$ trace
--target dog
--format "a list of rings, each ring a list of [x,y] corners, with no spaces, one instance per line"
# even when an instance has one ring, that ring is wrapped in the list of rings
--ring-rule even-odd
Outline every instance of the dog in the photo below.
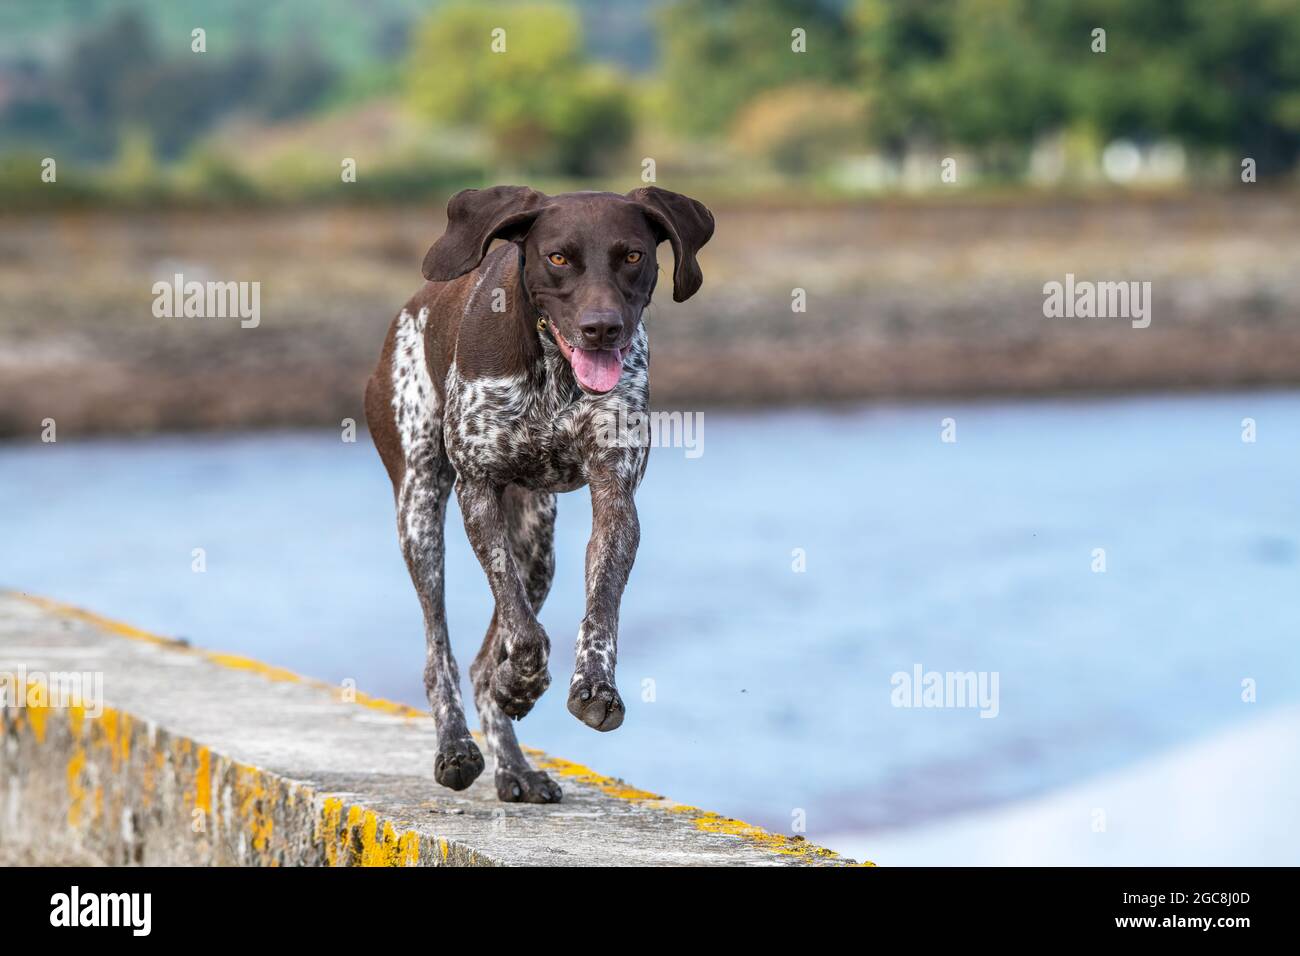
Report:
[[[703,283],[696,255],[714,233],[714,216],[698,201],[651,185],[628,193],[580,192],[551,196],[521,185],[462,191],[449,200],[447,229],[428,251],[421,270],[428,281],[394,319],[364,397],[368,428],[394,488],[399,543],[423,611],[427,651],[424,681],[439,739],[434,778],[443,786],[463,791],[481,774],[485,761],[467,728],[447,626],[444,601],[444,521],[448,499],[454,487],[470,543],[488,579],[496,606],[486,636],[470,670],[474,697],[501,801],[551,803],[561,800],[561,787],[526,761],[509,721],[524,717],[549,686],[549,638],[536,618],[553,580],[556,494],[590,486],[594,523],[586,554],[586,610],[578,633],[567,707],[581,721],[598,731],[613,731],[624,721],[625,707],[614,682],[619,606],[640,539],[634,495],[647,465],[647,444],[611,433],[610,422],[648,409],[648,337],[642,317],[658,282],[657,249],[666,240],[674,252],[673,299],[685,302]]]

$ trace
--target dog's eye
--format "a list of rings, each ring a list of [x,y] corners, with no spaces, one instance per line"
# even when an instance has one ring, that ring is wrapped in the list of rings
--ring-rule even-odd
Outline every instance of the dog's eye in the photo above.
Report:
[[[642,253],[638,251],[632,251],[627,254],[626,259],[627,263],[634,264],[640,261],[642,257]]]
[[[566,257],[558,253],[553,253],[548,255],[548,259],[553,265],[560,266],[564,266],[568,264]]]

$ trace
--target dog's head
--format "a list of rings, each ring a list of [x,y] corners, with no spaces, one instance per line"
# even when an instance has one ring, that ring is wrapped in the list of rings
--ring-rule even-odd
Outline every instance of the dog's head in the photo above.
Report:
[[[522,253],[524,286],[536,312],[545,317],[579,384],[588,392],[605,393],[617,385],[624,360],[658,278],[657,246],[665,240],[671,244],[675,262],[673,277],[674,301],[684,301],[699,289],[703,278],[695,254],[712,236],[715,221],[706,206],[688,197],[655,187],[644,187],[625,194],[586,192],[549,196],[526,187],[500,186],[482,190],[465,190],[449,202],[447,232],[427,251],[422,272],[430,281],[449,281],[476,268],[496,238],[516,242]]]

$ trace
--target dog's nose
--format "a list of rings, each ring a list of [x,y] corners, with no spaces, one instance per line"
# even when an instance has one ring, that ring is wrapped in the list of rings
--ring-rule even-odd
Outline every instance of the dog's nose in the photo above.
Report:
[[[581,315],[578,325],[583,339],[583,347],[591,349],[608,348],[617,344],[622,332],[622,319],[620,313],[614,310],[588,310]]]

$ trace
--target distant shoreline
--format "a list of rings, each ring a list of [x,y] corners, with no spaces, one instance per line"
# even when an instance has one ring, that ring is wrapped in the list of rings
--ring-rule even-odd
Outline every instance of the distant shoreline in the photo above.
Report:
[[[958,398],[1094,395],[1297,386],[1300,378],[1300,206],[1271,191],[1081,200],[1069,197],[939,203],[927,198],[840,204],[718,204],[716,237],[703,252],[704,289],[680,306],[663,294],[650,311],[652,400],[658,408],[759,407]],[[332,206],[290,209],[64,211],[0,215],[0,436],[33,435],[47,417],[80,434],[338,425],[346,417],[362,422],[362,392],[393,314],[422,281],[417,264],[443,226],[434,210],[414,207]],[[259,282],[262,294],[260,327],[241,330],[238,320],[159,318],[151,312],[153,284],[178,272],[203,281]],[[1103,282],[1150,282],[1153,306],[1150,328],[1132,328],[1129,320],[1045,317],[1043,288],[1067,275]],[[799,289],[805,300],[802,312],[791,306]]]

